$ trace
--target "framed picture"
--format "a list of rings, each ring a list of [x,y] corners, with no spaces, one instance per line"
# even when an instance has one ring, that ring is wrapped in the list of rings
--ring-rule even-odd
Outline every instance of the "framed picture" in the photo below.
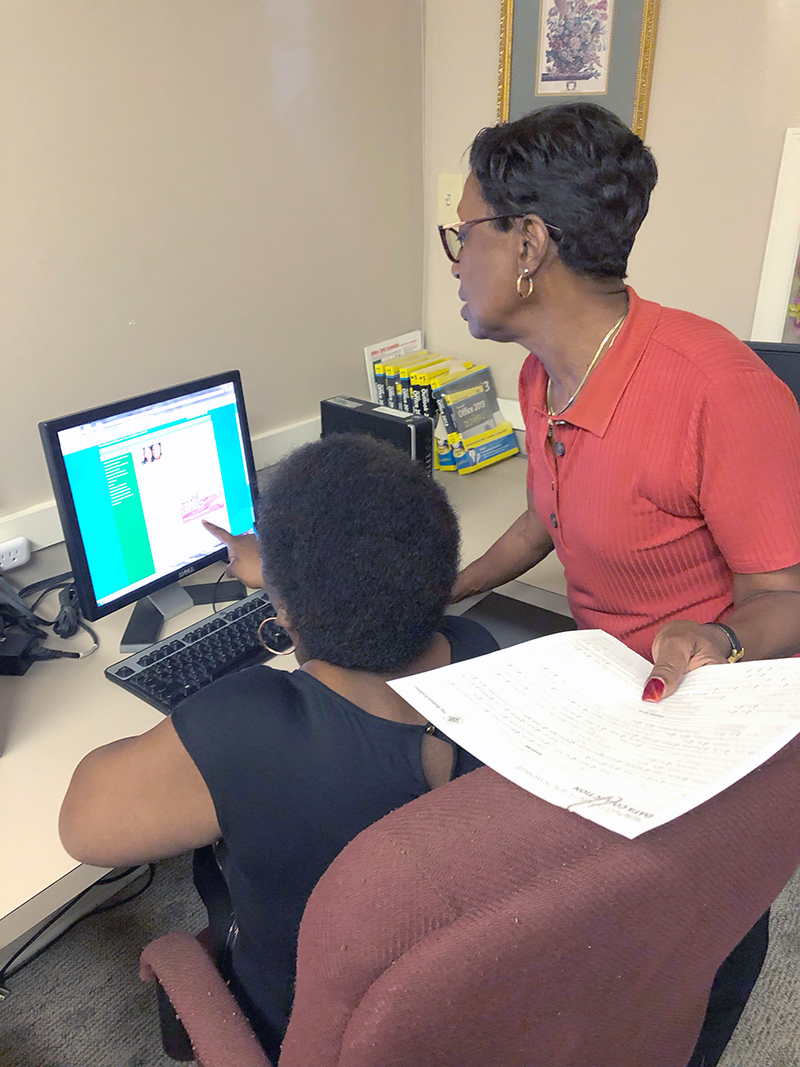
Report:
[[[576,99],[594,101],[612,110],[642,138],[645,133],[656,33],[659,0],[502,0],[498,109],[498,121],[513,120],[538,107]]]
[[[800,343],[800,128],[789,128],[786,133],[760,282],[750,340],[778,342]]]

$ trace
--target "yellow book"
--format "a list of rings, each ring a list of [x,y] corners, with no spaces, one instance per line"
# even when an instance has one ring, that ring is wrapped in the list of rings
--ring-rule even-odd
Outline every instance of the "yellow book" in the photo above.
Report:
[[[446,415],[448,438],[459,474],[468,474],[516,454],[519,450],[512,425],[501,413],[491,373],[487,367],[477,367],[464,374],[445,380],[436,392],[438,406]]]
[[[430,403],[432,416],[435,420],[434,440],[434,454],[435,468],[448,471],[456,471],[458,467],[450,438],[450,434],[454,427],[451,422],[449,410],[442,394],[445,386],[472,372],[475,369],[473,363],[453,361],[450,367],[432,377],[430,383],[431,396]]]
[[[433,417],[435,412],[435,405],[432,398],[431,382],[452,369],[454,361],[445,357],[440,357],[432,364],[411,370],[409,383],[411,404],[411,410],[415,414]]]
[[[385,394],[385,406],[398,409],[399,405],[397,401],[400,369],[407,366],[415,366],[432,358],[425,349],[403,356],[394,357],[384,364]]]
[[[421,362],[400,366],[398,371],[396,388],[397,406],[408,413],[415,413],[413,409],[411,383],[411,375],[426,368],[439,365],[442,361],[440,356],[430,352]]]
[[[382,406],[386,404],[385,379],[385,368],[384,364],[377,362],[373,364],[373,373],[377,403]]]

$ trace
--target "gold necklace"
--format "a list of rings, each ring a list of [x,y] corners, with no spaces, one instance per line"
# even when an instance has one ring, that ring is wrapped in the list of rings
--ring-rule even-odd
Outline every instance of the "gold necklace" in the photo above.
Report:
[[[567,402],[559,411],[555,411],[552,405],[551,396],[552,379],[548,378],[546,390],[546,400],[547,412],[550,417],[556,417],[562,414],[570,408],[584,387],[589,377],[602,355],[611,345],[624,324],[628,311],[628,307],[604,337],[577,388]]]

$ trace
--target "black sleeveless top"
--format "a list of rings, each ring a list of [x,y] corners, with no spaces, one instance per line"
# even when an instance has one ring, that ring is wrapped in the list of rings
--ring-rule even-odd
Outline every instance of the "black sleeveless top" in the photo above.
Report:
[[[286,672],[259,665],[225,677],[186,699],[171,716],[178,736],[203,777],[213,799],[225,846],[222,864],[239,930],[231,950],[232,987],[271,1059],[275,1063],[292,1004],[298,924],[313,887],[338,853],[362,830],[391,811],[430,790],[422,768],[421,751],[425,726],[381,719],[352,704],[304,671]],[[440,630],[450,643],[452,663],[497,650],[497,642],[482,626],[459,617],[447,617]],[[453,779],[482,765],[475,757],[454,745]]]

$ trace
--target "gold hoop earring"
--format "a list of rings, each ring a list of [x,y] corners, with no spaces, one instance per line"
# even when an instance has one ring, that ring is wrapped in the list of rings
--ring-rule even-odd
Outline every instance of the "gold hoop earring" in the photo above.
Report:
[[[516,289],[519,296],[523,299],[529,298],[532,294],[534,286],[533,284],[533,280],[528,270],[526,270],[518,276],[516,283]],[[528,284],[528,288],[526,293],[523,293],[522,289],[522,285],[525,280]]]
[[[257,631],[259,639],[265,649],[272,654],[277,655],[289,655],[295,652],[295,645],[291,642],[290,647],[282,649],[277,648],[273,648],[268,644],[263,635],[262,630],[264,626],[270,623],[277,623],[277,616],[273,616],[263,620],[259,626]],[[288,637],[285,630],[281,626],[277,627]],[[280,640],[280,635],[276,635],[276,639]]]

